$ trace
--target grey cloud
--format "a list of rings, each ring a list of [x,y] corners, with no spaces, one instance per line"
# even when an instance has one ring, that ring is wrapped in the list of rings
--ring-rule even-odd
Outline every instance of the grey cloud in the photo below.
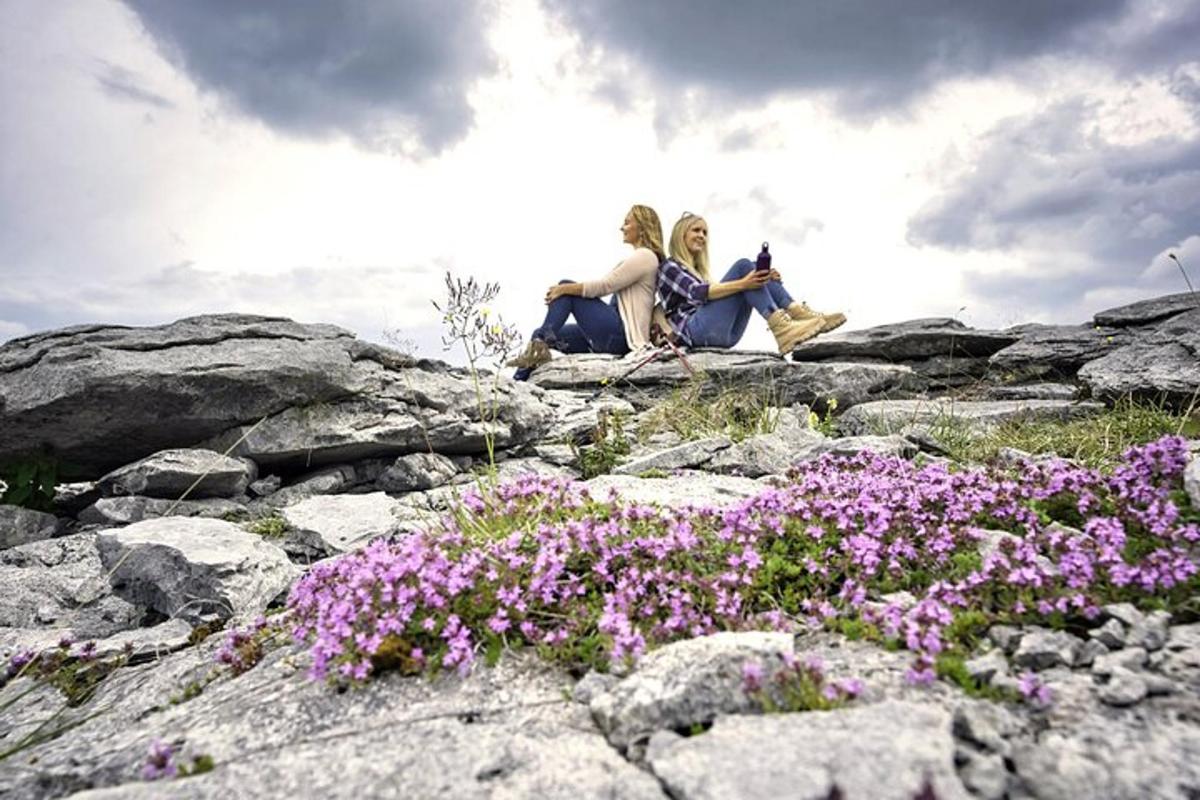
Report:
[[[997,274],[967,271],[963,282],[973,294],[995,301],[997,297],[1044,310],[1076,308],[1083,294],[1126,291],[1147,294],[1181,290],[1181,276],[1161,266],[1148,268],[1164,251],[1200,234],[1200,136],[1161,138],[1134,145],[1107,143],[1092,126],[1096,108],[1085,101],[1063,102],[1034,117],[1006,120],[989,133],[969,171],[948,180],[942,192],[909,221],[908,242],[964,251],[1001,253],[1025,261],[1025,269]]]
[[[136,73],[118,65],[98,59],[97,82],[104,93],[116,99],[136,102],[162,109],[173,108],[175,103],[146,87],[143,78]]]
[[[471,82],[495,69],[495,59],[484,37],[484,0],[343,0],[339,2],[280,0],[208,0],[204,2],[162,2],[158,0],[125,0],[168,59],[180,66],[201,88],[212,91],[236,109],[288,134],[318,138],[344,133],[366,147],[405,152],[436,152],[467,134],[474,118],[465,94]]]
[[[902,4],[882,4],[874,0],[748,0],[739,4],[718,0],[594,0],[585,4],[567,0],[542,0],[547,8],[580,33],[585,44],[598,45],[626,56],[657,80],[661,95],[688,87],[704,89],[725,104],[749,106],[779,92],[830,92],[844,112],[867,113],[898,108],[945,78],[985,73],[1011,61],[1048,53],[1091,49],[1104,23],[1120,18],[1132,0],[1006,0],[910,0]]]
[[[751,190],[749,197],[760,206],[760,218],[762,226],[765,231],[777,232],[782,239],[798,246],[803,244],[810,232],[824,230],[823,221],[813,217],[791,218],[788,211],[775,200],[763,187],[759,186]]]
[[[304,322],[330,322],[367,334],[389,327],[420,327],[435,317],[426,298],[435,294],[440,276],[434,271],[416,267],[354,266],[339,268],[298,267],[278,274],[250,273],[225,274],[198,268],[191,262],[185,261],[160,268],[133,282],[101,277],[78,276],[69,284],[33,284],[20,293],[0,294],[0,317],[10,328],[37,331],[84,323],[157,324],[192,315],[233,311],[289,317]]]
[[[1160,249],[1200,231],[1200,137],[1153,140],[1136,146],[1106,143],[1089,129],[1093,109],[1083,102],[1067,102],[1031,119],[1016,119],[1000,124],[985,138],[983,150],[969,172],[955,180],[909,222],[909,240],[911,244],[982,250],[1044,245],[1055,241],[1065,250],[1089,255],[1099,266],[1128,269],[1144,262]]]

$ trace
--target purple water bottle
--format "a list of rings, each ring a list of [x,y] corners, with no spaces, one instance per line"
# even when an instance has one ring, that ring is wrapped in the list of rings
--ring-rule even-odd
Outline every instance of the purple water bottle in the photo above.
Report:
[[[767,242],[763,242],[761,251],[758,255],[756,261],[756,271],[769,271],[771,267],[771,255],[769,252]]]

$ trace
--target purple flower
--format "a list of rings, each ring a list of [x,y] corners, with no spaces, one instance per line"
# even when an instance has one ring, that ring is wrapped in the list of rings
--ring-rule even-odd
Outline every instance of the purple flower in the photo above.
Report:
[[[154,739],[149,746],[147,757],[141,771],[143,780],[150,781],[166,778],[174,778],[178,773],[178,768],[174,761],[174,747],[160,739]]]
[[[756,692],[762,689],[764,674],[763,666],[759,663],[754,661],[745,661],[742,666],[742,676],[743,690],[747,692]]]

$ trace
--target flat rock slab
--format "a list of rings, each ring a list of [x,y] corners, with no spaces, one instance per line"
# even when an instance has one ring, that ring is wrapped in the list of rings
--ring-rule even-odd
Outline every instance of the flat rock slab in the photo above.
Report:
[[[1093,316],[1096,325],[1119,327],[1144,325],[1174,316],[1193,309],[1200,309],[1200,294],[1189,292],[1158,297],[1099,312]]]
[[[317,537],[329,553],[345,552],[366,544],[370,539],[394,532],[401,521],[396,512],[402,504],[382,491],[367,494],[314,496],[282,509],[280,514],[290,527],[303,534]]]
[[[822,336],[804,343],[794,350],[793,357],[796,361],[878,359],[894,362],[930,359],[936,357],[986,357],[1016,342],[1020,337],[1010,332],[976,330],[950,318],[925,318],[854,331],[841,332]]]
[[[143,610],[115,595],[98,556],[95,544],[97,533],[82,533],[28,544],[0,551],[0,628],[19,629],[55,629],[60,636],[64,629],[71,631],[76,638],[101,638],[138,626]]]
[[[901,365],[848,363],[791,363],[774,353],[734,350],[696,350],[685,354],[691,368],[706,375],[705,391],[713,393],[729,388],[759,387],[773,405],[786,406],[801,403],[823,409],[829,399],[836,399],[840,408],[844,408],[880,396],[912,396],[919,387],[911,369]],[[609,394],[622,397],[636,405],[643,406],[687,382],[692,376],[678,359],[651,362],[631,375],[622,378],[633,364],[607,356],[589,354],[560,357],[534,371],[530,381],[548,389],[588,390],[604,387]]]
[[[765,484],[743,477],[716,475],[703,472],[685,470],[664,478],[644,478],[622,475],[605,475],[589,480],[585,484],[593,498],[603,501],[613,492],[624,502],[657,504],[664,507],[699,506],[719,506],[728,505],[758,494],[768,488]]]
[[[344,395],[365,388],[353,365],[353,334],[331,325],[302,325],[285,319],[228,314],[196,317],[157,327],[79,326],[12,340],[0,347],[0,428],[8,432],[0,449],[0,460],[19,456],[46,443],[53,446],[68,476],[93,479],[162,449],[190,445],[238,423],[253,420],[295,404]]]
[[[1090,716],[1076,727],[1046,731],[1036,740],[1016,749],[1013,758],[1023,795],[1041,800],[1072,800],[1085,797],[1110,798],[1114,800],[1140,800],[1144,798],[1191,800],[1200,784],[1200,730],[1197,726],[1163,718],[1141,722],[1133,714],[1116,717]]]
[[[1101,357],[1128,343],[1132,337],[1128,332],[1115,328],[1080,325],[1076,326],[1033,326],[1024,332],[1019,341],[993,354],[988,361],[991,371],[1004,380],[1027,380],[1046,377],[1072,377],[1083,364]]]
[[[1184,487],[1189,498],[1193,508],[1200,509],[1200,456],[1193,456],[1190,461],[1188,466],[1185,470],[1184,477]]]
[[[496,448],[509,448],[541,439],[553,421],[553,413],[526,384],[502,378],[493,389],[490,378],[483,376],[486,420],[479,420],[477,397],[469,376],[456,371],[392,370],[368,366],[360,369],[369,388],[355,396],[294,405],[253,424],[236,426],[205,442],[204,446],[253,460],[264,470],[292,470],[423,452],[476,455],[486,452],[486,437],[491,434]]]
[[[850,409],[838,419],[839,429],[847,435],[903,431],[907,426],[957,422],[978,426],[987,426],[1018,419],[1033,420],[1057,420],[1062,421],[1097,415],[1105,410],[1104,404],[1093,402],[1074,402],[1053,400],[986,401],[909,400],[889,400],[863,404]]]
[[[732,443],[728,437],[718,436],[685,442],[659,450],[652,450],[633,455],[626,461],[613,469],[613,474],[630,475],[638,475],[651,470],[672,470],[697,467],[707,462],[717,453],[730,447]]]
[[[0,347],[0,429],[7,431],[0,449],[0,461],[19,458],[48,444],[55,449],[64,479],[92,479],[161,450],[199,445],[220,452],[261,422],[233,456],[251,456],[260,466],[299,469],[361,458],[395,456],[431,448],[448,452],[482,452],[486,427],[478,419],[476,396],[469,376],[438,362],[417,361],[383,347],[359,341],[349,331],[329,325],[307,325],[280,318],[225,314],[195,317],[156,327],[79,326],[12,340]],[[525,385],[502,379],[497,390],[497,420],[490,426],[502,447],[538,439],[551,417]]]
[[[1140,332],[1134,342],[1086,364],[1079,371],[1078,378],[1095,397],[1117,398],[1127,395],[1166,400],[1185,409],[1200,390],[1200,309],[1194,309],[1157,323],[1150,329]]]
[[[1060,383],[1032,383],[1028,384],[1005,385],[989,387],[985,392],[986,399],[995,400],[1024,400],[1028,399],[1073,401],[1079,398],[1079,390],[1077,386]]]
[[[660,746],[653,741],[646,761],[676,800],[776,800],[784,797],[799,800],[826,800],[831,797],[880,800],[911,800],[929,789],[938,800],[963,800],[970,797],[954,769],[955,744],[949,714],[937,708],[899,701],[886,702],[825,712],[719,717],[710,730],[699,736],[673,739]]]
[[[146,520],[167,517],[191,517],[220,519],[245,513],[246,506],[232,500],[217,498],[197,500],[173,500],[133,496],[99,498],[90,506],[79,512],[77,519],[84,524],[114,526],[132,524]]]
[[[656,731],[687,729],[693,725],[711,723],[719,714],[752,711],[757,704],[743,689],[742,667],[748,663],[762,665],[772,661],[777,665],[794,652],[793,635],[785,633],[763,632],[724,632],[669,644],[646,655],[632,674],[591,699],[589,706],[593,717],[613,745],[623,751],[636,742],[645,741]]]
[[[51,538],[58,532],[60,524],[58,518],[51,514],[10,505],[0,505],[0,550]]]
[[[299,574],[281,549],[230,523],[217,520],[168,518],[141,522],[124,528],[102,531],[95,540],[104,568],[110,573],[114,588],[129,601],[172,618],[176,616],[196,624],[212,613],[224,618],[260,612],[277,596],[288,589]]]
[[[183,498],[185,491],[189,499],[215,498],[228,498],[244,494],[248,486],[257,476],[254,464],[228,457],[214,451],[202,449],[173,449],[162,451],[108,473],[97,482],[100,490],[105,496],[124,495],[136,495],[173,500]]]
[[[529,661],[506,658],[494,669],[477,668],[467,679],[448,676],[433,680],[386,675],[362,688],[342,693],[305,677],[304,657],[278,650],[247,674],[211,684],[196,698],[174,706],[168,700],[205,673],[208,654],[187,651],[168,657],[156,667],[122,670],[107,681],[96,701],[108,704],[111,710],[61,737],[22,754],[36,760],[20,770],[0,771],[0,794],[15,797],[61,796],[90,787],[80,798],[227,798],[231,797],[430,798],[517,798],[667,800],[656,779],[621,758],[593,727],[585,708],[563,698],[572,681],[566,675]],[[214,760],[214,771],[192,778],[145,783],[138,777],[151,740],[177,743],[183,764],[192,756],[205,753]]]

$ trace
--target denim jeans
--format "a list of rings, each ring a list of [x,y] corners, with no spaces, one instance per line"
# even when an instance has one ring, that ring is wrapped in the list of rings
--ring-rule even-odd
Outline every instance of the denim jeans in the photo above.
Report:
[[[599,299],[563,295],[550,302],[543,324],[532,332],[531,339],[541,339],[553,348],[565,353],[577,353],[592,352],[623,355],[629,351],[615,294],[608,303]],[[517,380],[526,380],[531,371],[519,368],[513,377]],[[575,323],[567,323],[569,317],[574,317]],[[569,280],[561,280],[560,284],[574,282]]]
[[[794,300],[779,281],[768,281],[763,288],[738,293],[705,303],[689,319],[684,330],[693,347],[733,348],[739,342],[745,331],[752,310],[756,311],[765,319],[772,313],[791,304]],[[742,278],[756,267],[749,259],[740,259],[732,265],[720,281],[725,282]]]

